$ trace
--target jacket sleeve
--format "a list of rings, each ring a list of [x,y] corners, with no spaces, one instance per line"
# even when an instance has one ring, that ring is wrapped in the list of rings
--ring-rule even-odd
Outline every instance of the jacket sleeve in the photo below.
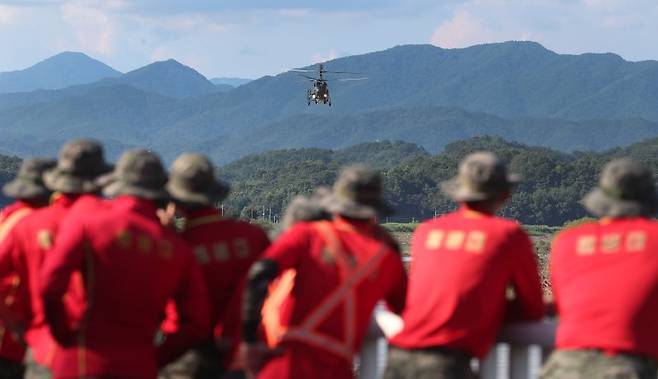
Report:
[[[258,327],[261,321],[261,310],[267,296],[270,283],[281,273],[288,269],[296,268],[302,254],[307,253],[310,246],[309,239],[310,227],[308,223],[301,223],[292,227],[267,248],[261,259],[252,266],[248,275],[242,303],[242,340],[249,343],[257,342],[258,336]]]
[[[508,305],[507,321],[537,320],[542,318],[544,314],[543,293],[533,246],[531,241],[527,234],[520,228],[514,231],[506,248],[511,259],[510,264],[512,268],[512,282],[515,290],[516,298]]]
[[[14,258],[16,254],[15,251],[18,247],[16,243],[15,233],[13,230],[5,236],[0,243],[0,277],[5,277],[9,275],[17,269],[14,266]]]
[[[41,270],[41,285],[40,292],[44,302],[44,308],[46,320],[56,341],[63,346],[69,346],[73,341],[74,332],[69,324],[65,305],[63,299],[68,289],[72,274],[76,271],[84,272],[86,249],[90,248],[89,243],[85,238],[84,227],[83,223],[70,223],[59,230],[55,246],[46,257]]]
[[[23,330],[25,325],[29,324],[30,316],[26,308],[18,306],[18,304],[29,304],[29,296],[24,282],[18,286],[14,295],[15,299],[12,306],[7,303],[5,298],[0,299],[0,317],[10,329],[17,333]],[[19,271],[22,266],[17,260],[20,246],[12,229],[2,240],[0,244],[0,280],[4,282],[3,286],[22,271]],[[9,286],[16,286],[12,284]]]
[[[163,366],[173,361],[190,348],[202,342],[211,335],[211,328],[209,299],[201,271],[189,248],[181,243],[181,248],[186,250],[185,268],[178,291],[173,299],[177,313],[178,321],[178,327],[175,333],[168,335],[162,345],[158,347],[158,363]]]

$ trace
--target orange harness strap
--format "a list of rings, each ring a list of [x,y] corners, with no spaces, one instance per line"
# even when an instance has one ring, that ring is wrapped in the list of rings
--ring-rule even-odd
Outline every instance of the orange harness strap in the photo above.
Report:
[[[13,228],[17,223],[33,211],[31,208],[21,208],[13,213],[3,221],[0,225],[0,241],[2,241],[6,236]]]
[[[387,252],[386,245],[382,244],[376,253],[360,264],[351,261],[350,257],[346,254],[331,222],[319,222],[315,224],[317,229],[322,235],[329,253],[335,258],[341,278],[341,284],[323,300],[315,310],[309,314],[305,320],[298,326],[291,327],[283,336],[281,340],[294,340],[304,342],[310,345],[333,352],[351,362],[354,354],[353,348],[354,344],[356,323],[356,297],[355,288],[378,267],[380,263],[385,257]],[[343,340],[315,331],[320,323],[324,320],[342,303],[345,331]]]

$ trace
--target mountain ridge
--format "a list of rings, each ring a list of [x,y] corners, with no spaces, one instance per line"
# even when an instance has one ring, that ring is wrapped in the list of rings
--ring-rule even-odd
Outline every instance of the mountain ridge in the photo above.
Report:
[[[0,73],[0,93],[27,92],[40,89],[61,89],[74,85],[90,83],[106,78],[118,76],[122,74],[104,63],[90,57],[83,53],[66,51],[50,57],[24,69]]]

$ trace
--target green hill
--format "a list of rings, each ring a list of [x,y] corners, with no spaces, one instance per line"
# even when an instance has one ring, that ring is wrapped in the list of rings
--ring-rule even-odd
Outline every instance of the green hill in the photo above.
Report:
[[[383,169],[387,199],[397,210],[396,215],[387,220],[406,222],[424,219],[455,209],[455,204],[439,192],[439,183],[455,175],[459,161],[470,152],[481,150],[493,150],[509,163],[512,171],[521,174],[525,180],[516,188],[512,201],[503,211],[503,215],[518,219],[526,224],[545,225],[562,225],[567,221],[583,217],[587,215],[579,201],[597,182],[599,172],[604,163],[613,157],[630,156],[642,161],[658,173],[658,138],[649,140],[624,148],[613,149],[599,153],[590,152],[563,153],[554,150],[511,142],[495,137],[478,137],[448,144],[443,151],[433,156],[416,149],[409,149],[408,144],[386,142],[353,146],[344,150],[303,149],[281,150],[246,157],[221,168],[222,175],[233,183],[233,193],[224,205],[229,213],[245,216],[261,215],[264,209],[277,216],[294,194],[307,193],[317,186],[332,184],[341,165],[351,162],[373,161],[369,157],[386,155],[388,151],[397,156],[398,164],[378,166]]]

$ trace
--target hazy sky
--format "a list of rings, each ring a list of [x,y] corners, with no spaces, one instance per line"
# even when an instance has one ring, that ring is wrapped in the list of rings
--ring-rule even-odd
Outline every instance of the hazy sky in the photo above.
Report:
[[[433,44],[443,47],[463,47],[478,43],[511,40],[534,40],[559,53],[614,52],[629,60],[658,59],[658,0],[313,0],[0,0],[0,71],[21,69],[64,50],[82,51],[125,72],[157,60],[173,58],[193,67],[208,77],[233,76],[253,78],[337,57],[385,49],[400,44]]]

